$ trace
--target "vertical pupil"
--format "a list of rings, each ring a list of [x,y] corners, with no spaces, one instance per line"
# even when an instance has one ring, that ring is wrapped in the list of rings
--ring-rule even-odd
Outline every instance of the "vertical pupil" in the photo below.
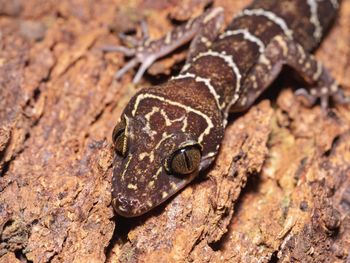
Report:
[[[124,133],[124,129],[119,129],[121,130],[117,131],[114,137],[114,141],[117,141],[115,140],[120,139],[121,135]]]
[[[195,145],[190,145],[180,149],[179,149],[173,152],[169,159],[165,159],[164,167],[166,171],[170,174],[172,173],[178,175],[186,175],[192,173],[198,168],[200,163],[201,149]]]
[[[185,164],[188,171],[191,171],[192,165],[191,159],[189,157],[186,150],[183,152],[183,153],[185,161]]]

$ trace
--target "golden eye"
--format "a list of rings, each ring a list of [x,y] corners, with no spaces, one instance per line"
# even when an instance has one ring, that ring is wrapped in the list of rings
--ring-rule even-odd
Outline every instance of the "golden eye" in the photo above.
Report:
[[[125,135],[126,127],[126,122],[125,118],[122,118],[122,119],[114,128],[112,135],[112,140],[117,153],[124,157],[125,157],[127,150],[127,136]]]
[[[172,173],[180,175],[184,175],[192,173],[197,170],[199,169],[201,158],[201,147],[198,145],[191,145],[182,148],[174,152],[166,162],[164,166],[168,173]]]

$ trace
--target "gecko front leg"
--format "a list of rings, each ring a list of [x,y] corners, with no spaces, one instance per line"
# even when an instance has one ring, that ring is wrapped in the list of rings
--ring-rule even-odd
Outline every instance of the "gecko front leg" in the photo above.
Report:
[[[284,65],[288,65],[293,69],[310,85],[308,89],[299,89],[294,93],[298,96],[301,96],[306,99],[305,103],[309,106],[313,105],[317,99],[321,99],[321,105],[322,109],[327,109],[330,97],[336,102],[344,104],[350,102],[350,98],[345,96],[342,90],[326,68],[321,63],[317,61],[313,55],[307,53],[302,46],[291,39],[284,36],[278,35],[272,39],[258,59],[258,61],[248,74],[243,85],[242,92],[239,99],[230,111],[236,112],[245,110],[251,106],[257,98],[277,77],[281,71]]]
[[[190,20],[185,24],[177,27],[172,31],[168,32],[165,36],[157,40],[151,41],[148,36],[148,32],[146,24],[142,23],[143,41],[138,41],[132,40],[134,48],[129,48],[121,46],[106,46],[101,49],[107,52],[121,52],[127,57],[132,57],[121,69],[116,72],[115,77],[117,79],[121,78],[126,72],[140,64],[140,66],[133,80],[133,84],[139,82],[145,72],[156,60],[169,54],[179,47],[193,40],[191,44],[187,60],[188,61],[201,51],[207,49],[215,39],[217,36],[223,23],[223,8],[214,8],[208,10],[201,15],[195,18]]]

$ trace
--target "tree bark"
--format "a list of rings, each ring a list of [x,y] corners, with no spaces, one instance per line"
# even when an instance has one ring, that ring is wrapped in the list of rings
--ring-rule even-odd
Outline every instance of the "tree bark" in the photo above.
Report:
[[[159,82],[166,78],[151,75],[156,73],[169,74],[184,57],[184,49],[156,63],[143,80],[142,85],[135,86],[130,83],[134,73],[130,72],[119,81],[113,79],[114,72],[125,63],[122,55],[115,53],[103,53],[99,47],[108,44],[120,44],[117,33],[140,27],[138,21],[145,17],[153,37],[159,37],[174,27],[169,18],[184,21],[201,12],[208,1],[140,1],[107,0],[99,1],[42,0],[10,1],[0,0],[0,262],[253,262],[350,262],[350,106],[336,105],[325,115],[318,106],[306,108],[294,97],[292,89],[301,85],[287,70],[273,85],[267,93],[248,112],[231,117],[216,164],[168,202],[139,218],[128,219],[115,215],[111,206],[111,186],[113,151],[111,144],[111,131],[128,101],[139,88]],[[327,66],[348,94],[350,90],[350,0],[343,0],[338,18],[315,55]],[[226,23],[251,0],[217,0],[213,4],[225,7]]]

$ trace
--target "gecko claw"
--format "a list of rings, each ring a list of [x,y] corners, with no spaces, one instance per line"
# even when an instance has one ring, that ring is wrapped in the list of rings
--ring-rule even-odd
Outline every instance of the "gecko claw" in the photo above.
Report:
[[[305,106],[310,107],[316,103],[317,99],[320,99],[320,102],[322,110],[325,110],[329,108],[329,103],[331,99],[335,102],[341,104],[350,104],[350,97],[345,95],[343,89],[342,89],[338,86],[334,84],[330,87],[332,88],[327,88],[327,93],[321,91],[324,91],[324,89],[317,88],[313,88],[309,90],[303,88],[297,89],[294,93],[301,101]],[[311,90],[311,93],[308,92]]]

